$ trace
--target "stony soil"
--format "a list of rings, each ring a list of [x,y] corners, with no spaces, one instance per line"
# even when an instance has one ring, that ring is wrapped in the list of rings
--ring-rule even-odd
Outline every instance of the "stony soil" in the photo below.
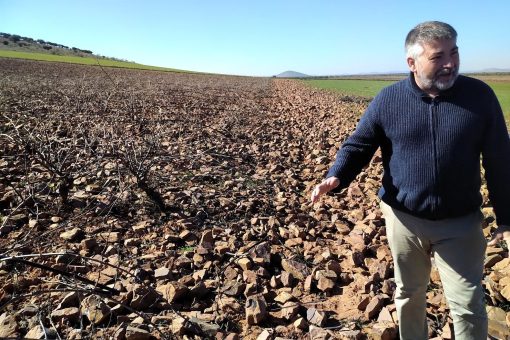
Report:
[[[0,59],[0,210],[0,337],[89,339],[94,338],[134,339],[169,338],[265,339],[282,338],[394,339],[398,332],[392,296],[394,291],[393,266],[376,195],[381,175],[380,156],[376,153],[370,164],[347,190],[327,197],[314,207],[308,202],[311,189],[324,176],[339,146],[352,130],[368,102],[306,88],[297,81],[275,79],[163,73]],[[490,248],[487,253],[485,285],[490,312],[491,334],[502,339],[509,335],[510,275],[506,249]],[[451,339],[452,328],[437,271],[432,271],[427,310],[430,338]],[[488,202],[484,203],[486,237],[495,224]]]

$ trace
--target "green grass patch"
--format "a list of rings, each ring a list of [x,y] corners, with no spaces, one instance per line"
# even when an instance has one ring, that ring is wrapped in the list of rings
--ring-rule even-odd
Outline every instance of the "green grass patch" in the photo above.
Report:
[[[42,61],[59,62],[71,63],[87,65],[97,65],[99,64],[104,67],[113,67],[134,69],[147,70],[152,70],[174,72],[190,72],[192,71],[187,71],[169,68],[145,65],[131,62],[119,61],[108,59],[88,57],[70,56],[39,53],[26,52],[7,50],[0,50],[0,57],[11,58],[25,59]]]
[[[336,91],[349,96],[358,96],[368,98],[373,98],[383,88],[394,83],[396,81],[378,80],[366,80],[344,79],[330,79],[326,80],[306,80],[306,83],[314,87]]]
[[[358,96],[368,98],[373,98],[381,90],[385,87],[395,83],[395,81],[385,80],[365,80],[343,79],[326,79],[320,80],[305,80],[305,83],[313,87],[336,91],[345,95],[354,96]],[[493,89],[501,105],[508,125],[510,126],[510,81],[487,81],[486,83]]]
[[[508,125],[510,125],[510,82],[504,81],[488,81],[487,83],[494,91],[496,95],[503,110],[504,115]]]

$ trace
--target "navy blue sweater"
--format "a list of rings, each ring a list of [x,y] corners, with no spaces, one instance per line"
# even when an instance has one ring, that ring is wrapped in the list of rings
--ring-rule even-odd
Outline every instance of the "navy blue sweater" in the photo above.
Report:
[[[499,225],[510,225],[510,142],[500,105],[492,90],[484,82],[460,75],[453,86],[433,99],[422,91],[416,84],[412,73],[409,78],[398,82],[382,90],[374,99],[361,119],[354,133],[347,139],[338,152],[336,160],[326,176],[339,178],[341,184],[335,191],[345,188],[368,163],[378,147],[381,147],[384,172],[379,198],[394,208],[422,218],[434,220],[463,216],[480,208],[482,201],[480,190],[481,182],[480,155],[482,159],[491,200]]]

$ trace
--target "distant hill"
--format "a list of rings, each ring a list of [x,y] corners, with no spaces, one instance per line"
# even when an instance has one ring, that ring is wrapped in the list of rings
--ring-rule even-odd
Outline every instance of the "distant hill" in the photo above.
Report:
[[[41,53],[64,56],[83,57],[91,57],[111,60],[126,61],[124,60],[96,55],[90,50],[73,47],[69,47],[65,45],[48,41],[26,37],[15,34],[4,33],[0,32],[0,50],[7,50],[20,52]]]
[[[485,69],[478,72],[489,73],[509,73],[510,71],[510,69],[506,68],[488,68],[490,69]]]
[[[60,44],[39,39],[35,39],[14,34],[4,33],[0,32],[0,58],[13,58],[43,61],[60,62],[79,64],[124,68],[150,70],[155,70],[169,72],[174,72],[197,73],[190,71],[162,67],[154,66],[140,64],[122,59],[107,57],[95,54],[91,51],[75,47],[70,47]]]
[[[310,76],[308,75],[293,71],[285,71],[275,76],[275,77],[280,78],[305,78]]]

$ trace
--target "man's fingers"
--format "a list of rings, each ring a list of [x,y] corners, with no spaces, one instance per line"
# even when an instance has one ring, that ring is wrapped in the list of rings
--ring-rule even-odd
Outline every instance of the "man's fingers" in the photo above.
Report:
[[[320,185],[317,185],[312,192],[311,198],[312,202],[312,203],[316,203],[321,195],[322,195],[320,187]]]
[[[315,187],[313,191],[312,190],[311,199],[312,203],[316,203],[323,194],[328,192],[335,188],[339,185],[339,181],[338,179],[334,177],[330,177]]]
[[[499,239],[495,238],[491,239],[487,244],[489,246],[494,246],[498,244],[499,243]]]

